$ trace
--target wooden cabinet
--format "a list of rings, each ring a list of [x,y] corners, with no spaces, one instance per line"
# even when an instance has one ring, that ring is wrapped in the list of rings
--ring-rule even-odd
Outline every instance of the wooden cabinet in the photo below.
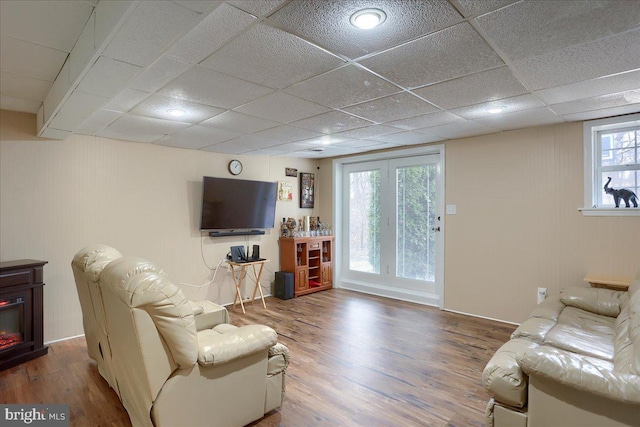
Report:
[[[318,236],[316,237],[304,237],[280,238],[280,267],[281,271],[290,272],[294,272],[294,295],[297,296],[332,288],[332,256],[333,236]]]

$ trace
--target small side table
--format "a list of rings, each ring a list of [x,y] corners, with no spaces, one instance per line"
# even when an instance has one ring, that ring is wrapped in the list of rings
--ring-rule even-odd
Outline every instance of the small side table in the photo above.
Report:
[[[261,287],[260,286],[260,279],[265,263],[270,261],[266,259],[264,260],[239,263],[231,261],[227,261],[231,268],[232,276],[236,289],[233,306],[234,310],[239,300],[244,315],[246,313],[244,303],[251,301],[252,306],[256,296],[256,292],[259,292],[263,307],[266,309],[266,305]],[[251,299],[243,299],[240,289],[243,281],[247,275],[247,270],[250,265],[253,271],[253,279],[255,284],[252,297]],[[238,275],[235,274],[237,269]]]
[[[620,291],[627,291],[629,287],[633,280],[631,277],[608,276],[592,274],[587,274],[583,280],[591,285],[591,287],[599,288],[603,288]]]

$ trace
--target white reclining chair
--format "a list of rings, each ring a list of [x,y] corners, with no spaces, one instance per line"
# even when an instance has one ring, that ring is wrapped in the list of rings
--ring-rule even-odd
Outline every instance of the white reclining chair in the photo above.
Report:
[[[103,311],[104,339],[110,349],[108,367],[113,383],[107,379],[116,390],[134,426],[242,426],[260,418],[266,413],[282,405],[284,396],[285,372],[288,365],[288,349],[277,342],[277,335],[273,329],[258,324],[238,328],[227,323],[227,313],[224,308],[207,301],[194,303],[187,300],[179,287],[172,284],[164,272],[149,261],[137,258],[115,257],[103,267],[96,283]],[[86,299],[81,296],[84,316]],[[82,273],[78,268],[76,282]]]

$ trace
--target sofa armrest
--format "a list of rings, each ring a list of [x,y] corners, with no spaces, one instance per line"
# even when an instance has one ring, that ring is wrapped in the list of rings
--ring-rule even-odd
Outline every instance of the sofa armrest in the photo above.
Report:
[[[228,322],[228,312],[225,308],[210,301],[205,300],[201,301],[189,301],[192,308],[195,319],[196,327],[196,331],[201,331],[206,329],[210,329],[220,324]]]
[[[528,383],[527,378],[518,364],[517,359],[519,355],[523,354],[532,349],[538,347],[538,344],[523,338],[519,338],[510,340],[499,348],[487,364],[483,371],[482,378],[483,384],[486,390],[499,402],[515,407],[521,408],[525,406],[527,402],[527,387]]]
[[[275,345],[277,341],[277,334],[273,329],[262,325],[249,325],[236,328],[230,325],[222,324],[215,328],[198,332],[198,363],[202,366],[211,366],[218,365],[250,355],[260,351],[265,350],[265,358],[267,355],[266,350]]]
[[[640,376],[629,374],[624,374],[613,371],[611,363],[587,357],[579,355],[549,346],[541,346],[518,356],[518,362],[524,372],[533,377],[538,375],[577,389],[627,404],[640,405]]]
[[[627,297],[627,292],[599,288],[571,287],[562,290],[560,294],[560,298],[563,303],[568,306],[572,306],[580,309],[594,313],[611,317],[618,317],[623,303]]]

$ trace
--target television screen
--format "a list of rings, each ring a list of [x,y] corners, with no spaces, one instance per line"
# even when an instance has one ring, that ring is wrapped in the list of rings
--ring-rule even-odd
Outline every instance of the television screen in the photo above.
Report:
[[[273,182],[254,181],[211,177],[204,177],[200,230],[230,229],[265,229],[274,227],[277,190],[277,183]]]

